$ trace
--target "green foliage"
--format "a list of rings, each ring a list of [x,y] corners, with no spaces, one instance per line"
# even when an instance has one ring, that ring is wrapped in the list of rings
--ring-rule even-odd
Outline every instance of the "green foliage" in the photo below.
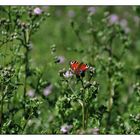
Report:
[[[140,103],[140,67],[139,63],[140,59],[139,55],[140,51],[139,29],[140,24],[139,13],[139,7],[135,6],[131,7],[88,7],[84,6],[74,7],[60,7],[42,6],[38,7],[32,6],[0,6],[0,33],[1,31],[0,39],[0,133],[3,134],[140,134],[140,111],[139,107]],[[85,72],[81,71],[75,71],[70,68],[70,61],[79,61],[79,69],[81,65],[87,63],[89,67]]]

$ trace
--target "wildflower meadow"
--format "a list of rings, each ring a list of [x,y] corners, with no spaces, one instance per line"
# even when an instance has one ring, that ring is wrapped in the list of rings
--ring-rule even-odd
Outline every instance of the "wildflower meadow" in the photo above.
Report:
[[[140,6],[48,6],[1,6],[0,9],[0,134],[89,134],[94,135],[103,134],[140,134]]]

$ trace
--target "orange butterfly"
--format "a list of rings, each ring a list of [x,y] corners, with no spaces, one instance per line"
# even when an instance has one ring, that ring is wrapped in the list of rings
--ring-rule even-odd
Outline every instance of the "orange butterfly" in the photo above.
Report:
[[[88,70],[89,66],[88,65],[83,63],[79,63],[78,61],[71,61],[70,63],[70,67],[72,70],[76,75],[77,76],[82,76],[82,78],[85,74],[85,71]]]

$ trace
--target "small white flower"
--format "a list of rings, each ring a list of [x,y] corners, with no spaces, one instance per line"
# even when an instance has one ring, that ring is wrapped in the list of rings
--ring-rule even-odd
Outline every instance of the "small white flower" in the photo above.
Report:
[[[50,85],[46,87],[43,92],[44,96],[48,96],[52,91],[53,86],[51,85]]]
[[[63,126],[62,124],[60,131],[63,133],[67,133],[72,127],[72,125],[70,125],[64,124]]]
[[[64,73],[63,74],[64,77],[67,78],[74,76],[73,75],[73,73],[69,70]]]
[[[89,69],[89,70],[93,72],[97,69],[94,67],[90,66]]]
[[[35,95],[35,91],[31,89],[31,91],[30,89],[27,93],[27,96],[32,97],[36,96]]]
[[[34,14],[39,15],[43,12],[42,11],[39,7],[36,7],[34,10]]]

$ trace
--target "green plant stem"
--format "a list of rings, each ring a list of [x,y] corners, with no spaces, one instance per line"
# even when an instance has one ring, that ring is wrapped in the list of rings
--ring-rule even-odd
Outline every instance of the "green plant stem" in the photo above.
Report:
[[[23,132],[24,135],[25,133],[25,131],[29,121],[33,114],[34,113],[30,113],[30,114],[25,123],[22,130]]]
[[[84,102],[79,99],[78,100],[79,104],[81,105],[82,111],[82,126],[84,130],[85,128],[85,106]],[[68,87],[69,87],[73,94],[75,94],[75,93],[70,84],[68,81],[68,80],[65,81],[68,83]],[[80,78],[80,80],[82,84],[83,87],[83,82]]]
[[[77,28],[76,29],[75,24],[72,20],[71,22],[71,26],[75,34],[82,46],[84,46],[84,44],[81,38],[80,33],[80,32],[79,28]]]
[[[84,102],[82,108],[83,120],[83,129],[85,129],[86,124],[85,111],[85,106]]]
[[[25,56],[25,74],[24,87],[24,98],[25,100],[26,96],[27,82],[28,70],[28,49],[26,49]]]
[[[85,118],[87,118],[85,113],[86,113],[85,109],[85,105],[84,101],[82,101],[79,99],[78,101],[81,106],[82,110],[82,126],[85,131],[86,125],[87,120],[86,122],[87,119]],[[66,80],[70,89],[71,90],[73,94],[75,94],[74,90],[72,88],[67,80]],[[81,82],[83,83],[82,79]]]
[[[110,84],[109,89],[109,97],[108,110],[108,114],[106,127],[107,133],[109,131],[111,123],[110,121],[111,119],[111,115],[113,103],[114,89],[114,87],[111,81],[111,79],[109,79],[109,86]]]
[[[85,89],[84,84],[82,79],[81,78],[79,79],[81,82],[81,86],[82,84],[83,89]]]
[[[83,120],[82,118],[83,122],[82,120],[83,124],[83,129],[85,130],[87,126],[88,116],[88,111],[86,107],[87,106],[85,101],[84,98],[81,102],[82,112],[82,116]],[[84,80],[80,78],[81,83],[82,87],[84,90],[85,92],[85,87],[83,81]],[[83,94],[84,94],[84,93],[83,92]]]
[[[0,113],[0,134],[2,130],[1,127],[2,129],[3,117],[3,107],[4,95],[3,91],[2,89],[1,98],[1,105],[0,110],[1,108]]]
[[[78,100],[82,108],[82,124],[84,131],[85,129],[85,121],[86,123],[85,118],[85,106],[84,102],[83,102],[80,100]]]
[[[72,88],[68,80],[65,81],[67,82],[69,89],[73,92],[71,93],[75,94],[75,92]]]
[[[24,30],[24,38],[25,46],[24,44],[25,50],[25,57],[24,61],[25,65],[25,73],[24,86],[24,96],[23,94],[24,102],[24,113],[25,111],[25,106],[26,98],[26,94],[27,90],[26,92],[27,88],[27,82],[29,67],[29,45],[28,47],[29,43],[29,34],[28,30]]]
[[[4,90],[2,85],[2,87],[1,100],[0,114],[0,134],[2,130],[2,128],[1,130],[3,123],[3,111],[4,99],[7,92],[8,86],[4,87],[6,88]]]

